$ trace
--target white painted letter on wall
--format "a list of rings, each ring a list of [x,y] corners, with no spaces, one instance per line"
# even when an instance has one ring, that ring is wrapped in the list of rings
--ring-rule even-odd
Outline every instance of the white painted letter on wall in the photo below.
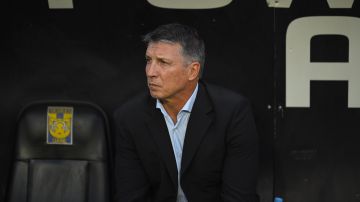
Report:
[[[318,17],[305,17],[297,19],[290,23],[287,30],[286,41],[286,107],[310,107],[310,80],[343,81],[348,81],[348,108],[360,108],[360,18],[340,16],[320,16]],[[326,34],[337,35],[342,35],[347,37],[349,41],[349,60],[347,63],[339,62],[310,62],[310,41],[313,36]]]
[[[173,9],[209,9],[218,8],[226,6],[232,2],[232,0],[147,0],[151,5],[162,8]]]
[[[330,8],[352,8],[354,1],[355,0],[327,0],[327,2]]]
[[[327,0],[327,2],[330,8],[352,8],[354,1],[355,0]],[[292,0],[266,0],[268,7],[283,8],[290,8],[291,4],[294,1]],[[300,1],[302,0],[298,0],[296,1]],[[322,0],[324,1],[326,0]]]

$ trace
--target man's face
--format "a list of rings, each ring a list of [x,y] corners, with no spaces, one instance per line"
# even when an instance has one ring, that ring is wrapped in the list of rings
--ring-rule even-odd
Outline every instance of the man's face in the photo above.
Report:
[[[160,100],[170,100],[180,96],[186,91],[189,90],[189,84],[194,80],[191,65],[189,65],[184,57],[181,53],[182,49],[181,45],[177,43],[157,42],[153,42],[148,45],[146,52],[146,71],[147,81],[149,89],[151,96]]]

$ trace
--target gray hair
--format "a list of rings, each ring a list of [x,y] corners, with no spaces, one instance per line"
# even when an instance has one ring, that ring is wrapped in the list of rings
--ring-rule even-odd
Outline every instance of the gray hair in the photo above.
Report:
[[[205,61],[205,46],[204,42],[200,37],[195,28],[184,25],[176,23],[169,24],[161,25],[154,30],[148,33],[143,37],[143,41],[148,45],[150,43],[163,41],[173,43],[179,43],[182,48],[182,52],[183,56],[191,60],[191,62],[196,61],[200,63],[200,75],[202,75],[204,65]]]

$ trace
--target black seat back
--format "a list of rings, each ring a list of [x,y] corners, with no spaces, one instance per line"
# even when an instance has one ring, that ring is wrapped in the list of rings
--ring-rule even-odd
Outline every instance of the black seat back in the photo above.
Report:
[[[13,173],[7,195],[8,201],[13,202],[103,202],[110,201],[109,161],[110,161],[108,149],[108,125],[106,116],[100,108],[92,104],[80,102],[38,102],[30,105],[25,108],[20,115],[17,128],[14,166]]]

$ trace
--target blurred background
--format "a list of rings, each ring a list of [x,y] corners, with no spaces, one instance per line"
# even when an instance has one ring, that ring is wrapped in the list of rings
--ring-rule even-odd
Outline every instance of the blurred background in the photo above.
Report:
[[[298,61],[307,64],[329,64],[341,69],[333,73],[330,67],[327,74],[339,75],[350,71],[346,65],[360,58],[360,34],[352,37],[347,36],[348,31],[360,33],[360,0],[285,0],[218,1],[217,8],[208,8],[213,1],[204,0],[184,1],[180,9],[176,7],[175,1],[137,0],[120,1],[112,0],[7,0],[2,3],[0,45],[0,201],[4,200],[9,176],[11,172],[17,117],[23,106],[38,100],[78,100],[92,102],[103,108],[111,120],[113,111],[130,97],[146,89],[145,69],[145,45],[140,41],[143,35],[161,24],[176,22],[190,25],[198,29],[206,44],[206,59],[203,79],[241,93],[250,99],[260,139],[260,166],[258,190],[262,202],[271,202],[278,196],[289,202],[360,202],[360,123],[360,106],[348,107],[350,79],[311,79],[306,83],[299,83],[295,85],[310,85],[309,106],[292,106],[286,99],[287,83],[298,82],[287,77],[287,73],[294,73],[292,66],[299,66]],[[301,37],[314,30],[310,27],[300,26],[289,36],[289,24],[296,25],[300,18],[311,22],[323,16],[330,25],[321,22],[314,26],[321,31],[308,41]],[[326,16],[337,17],[343,27],[326,19]],[[330,27],[340,33],[320,32]],[[308,43],[308,50],[299,53],[300,47]],[[360,81],[360,74],[352,74],[351,79]],[[360,92],[360,85],[352,85],[356,92]],[[351,17],[352,26],[343,16]],[[160,2],[167,2],[167,6],[160,7]],[[307,59],[303,61],[301,55],[307,55]],[[355,63],[356,68],[360,69],[360,63]],[[295,91],[288,86],[288,92]],[[307,77],[299,74],[299,78]],[[295,45],[287,48],[290,43]]]

